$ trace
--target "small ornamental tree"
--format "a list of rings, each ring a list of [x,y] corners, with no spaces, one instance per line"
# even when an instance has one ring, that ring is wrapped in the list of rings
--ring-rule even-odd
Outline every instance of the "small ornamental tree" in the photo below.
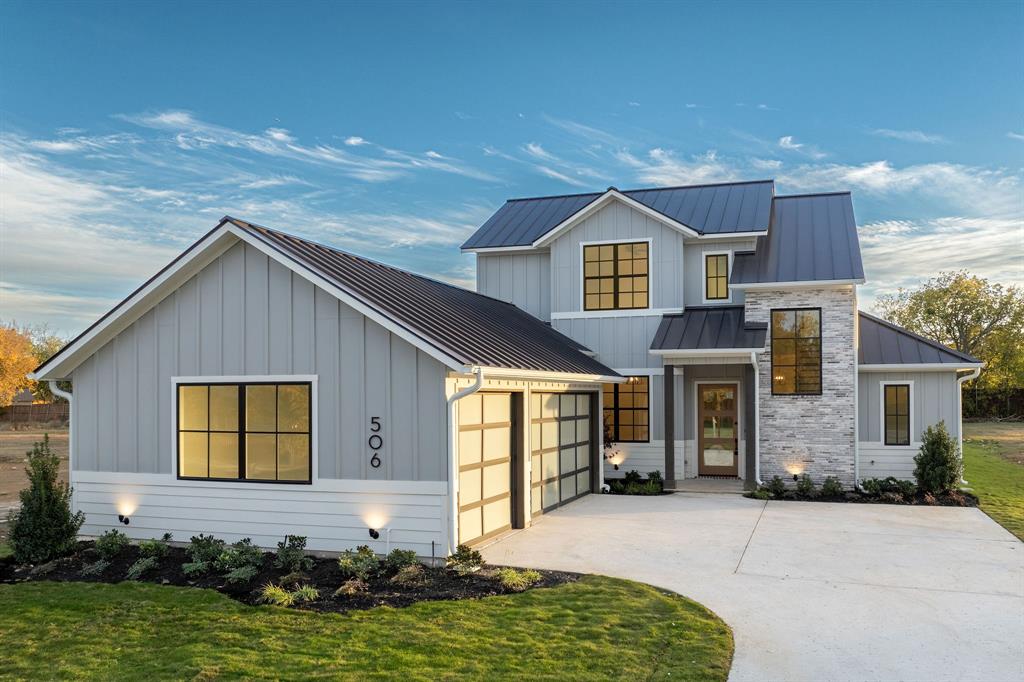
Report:
[[[71,514],[71,490],[67,484],[58,481],[59,458],[51,452],[47,433],[41,443],[35,443],[31,452],[27,453],[29,458],[26,472],[29,483],[28,487],[20,492],[20,509],[10,512],[10,541],[16,561],[20,563],[42,563],[70,552],[85,518],[82,512]]]
[[[948,432],[944,423],[940,421],[937,425],[929,427],[925,430],[919,452],[914,459],[916,465],[914,475],[920,490],[934,494],[944,493],[954,489],[962,478],[962,462],[959,455],[957,443]]]

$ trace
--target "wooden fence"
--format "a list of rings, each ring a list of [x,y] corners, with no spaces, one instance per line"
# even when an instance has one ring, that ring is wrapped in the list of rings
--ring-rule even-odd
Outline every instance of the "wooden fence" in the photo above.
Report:
[[[69,417],[69,404],[65,401],[51,403],[17,404],[0,408],[0,421],[14,423],[63,421],[67,421]]]

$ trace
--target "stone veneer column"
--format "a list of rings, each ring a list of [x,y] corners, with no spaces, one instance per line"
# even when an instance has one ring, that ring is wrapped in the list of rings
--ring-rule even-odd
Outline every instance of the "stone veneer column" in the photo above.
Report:
[[[807,473],[819,484],[828,476],[837,476],[846,488],[854,486],[856,351],[856,297],[853,285],[839,288],[773,290],[748,290],[745,296],[746,320],[769,323],[765,354],[760,358],[759,384],[760,396],[759,428],[761,469],[761,479],[767,481],[777,474],[792,484],[793,473]],[[770,317],[772,308],[821,308],[822,338],[822,395],[772,395]]]

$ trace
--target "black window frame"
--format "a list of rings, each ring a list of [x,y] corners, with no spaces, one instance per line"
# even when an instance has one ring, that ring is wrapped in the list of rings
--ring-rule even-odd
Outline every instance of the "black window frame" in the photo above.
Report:
[[[709,301],[728,301],[731,297],[731,292],[729,289],[729,267],[730,253],[705,253],[704,258],[704,300]],[[725,260],[725,274],[716,274],[713,278],[709,274],[708,261],[712,258]],[[709,295],[709,284],[711,279],[720,280],[724,279],[725,289],[725,295],[713,297]]]
[[[823,338],[823,319],[821,307],[793,307],[791,308],[774,308],[770,310],[769,319],[769,331],[771,335],[770,347],[771,363],[771,392],[773,396],[821,396],[823,392],[824,378],[822,368]],[[799,387],[797,369],[802,366],[813,366],[814,363],[800,363],[799,344],[794,343],[794,365],[780,365],[780,367],[792,367],[794,371],[794,390],[790,392],[781,392],[776,390],[775,373],[776,364],[774,351],[776,340],[774,332],[774,314],[790,312],[796,313],[809,311],[816,312],[818,316],[817,357],[818,381],[816,391],[801,391]],[[793,336],[793,340],[814,338]]]
[[[313,418],[314,406],[312,381],[287,381],[183,381],[175,384],[175,406],[174,425],[175,447],[175,472],[177,480],[295,485],[311,485],[313,476]],[[307,431],[303,432],[261,431],[250,431],[245,428],[246,388],[250,386],[305,386],[308,392]],[[307,450],[308,476],[305,480],[287,479],[262,479],[246,477],[245,438],[246,434],[281,435],[306,435],[308,439]],[[235,433],[238,438],[238,466],[239,476],[235,478],[185,476],[181,475],[181,433]],[[207,394],[207,430],[181,429],[181,391],[183,387],[204,387],[209,388],[214,386],[233,386],[238,388],[238,425],[236,431],[213,430],[209,428],[209,390]],[[276,414],[277,396],[275,391],[275,424],[278,418]],[[207,446],[207,456],[209,459],[209,440]]]
[[[584,311],[644,310],[651,308],[651,242],[644,240],[588,244],[582,244],[581,272],[582,280],[582,307]],[[623,246],[634,247],[641,244],[646,247],[646,272],[641,275],[635,273],[625,274],[619,274],[619,264],[618,247]],[[613,269],[612,275],[601,275],[587,276],[586,272],[587,258],[587,249],[592,248],[600,249],[602,247],[611,247],[613,251],[612,265]],[[587,307],[587,282],[593,280],[599,281],[607,279],[612,279],[612,286],[613,306],[609,308],[597,307]],[[620,280],[624,278],[634,279],[642,276],[646,280],[645,301],[644,305],[624,307],[619,305],[620,293],[634,296],[638,292],[632,291],[626,292],[620,291]],[[640,260],[635,257],[630,257],[632,261]],[[599,260],[594,262],[608,262]]]
[[[883,420],[881,426],[883,443],[887,446],[909,446],[911,442],[911,383],[892,382],[883,384],[883,407],[882,414]],[[906,417],[906,437],[905,442],[889,442],[887,423],[890,416],[896,418],[897,422],[896,430],[897,441],[901,441],[899,430],[899,417]],[[904,415],[898,411],[899,400],[898,395],[899,389],[905,389],[907,410]],[[888,408],[889,402],[889,388],[896,390],[894,411],[891,415]]]
[[[651,439],[651,422],[650,418],[651,404],[651,377],[647,375],[635,375],[624,377],[628,379],[644,379],[647,383],[647,406],[642,408],[620,406],[620,389],[624,384],[619,383],[613,384],[605,384],[602,388],[602,402],[601,407],[602,425],[609,411],[612,416],[612,441],[618,443],[649,443]],[[621,421],[618,414],[624,411],[631,411],[634,415],[638,412],[645,412],[647,416],[647,423],[643,425],[646,430],[646,439],[624,439],[620,437],[620,431]],[[604,402],[604,394],[606,386],[612,389],[613,403],[611,407],[605,407]],[[632,427],[637,428],[635,418]]]

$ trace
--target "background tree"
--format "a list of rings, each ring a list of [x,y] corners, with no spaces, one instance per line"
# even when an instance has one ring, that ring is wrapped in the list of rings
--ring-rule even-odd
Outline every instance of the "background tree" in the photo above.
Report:
[[[26,378],[26,374],[34,369],[37,364],[31,340],[27,333],[12,324],[2,324],[0,328],[0,405],[10,405],[15,394],[32,383]]]
[[[918,334],[979,358],[987,364],[978,380],[983,386],[1005,388],[1024,387],[1024,298],[1018,287],[998,284],[962,271],[941,273],[913,290],[899,289],[897,294],[879,297],[877,304],[881,316]]]
[[[30,337],[37,366],[46,361],[67,343],[67,339],[50,331],[49,327],[41,326],[25,328]],[[63,402],[64,399],[53,395],[48,382],[31,382],[31,386],[35,399],[45,402]],[[61,390],[71,391],[71,382],[57,382]]]

